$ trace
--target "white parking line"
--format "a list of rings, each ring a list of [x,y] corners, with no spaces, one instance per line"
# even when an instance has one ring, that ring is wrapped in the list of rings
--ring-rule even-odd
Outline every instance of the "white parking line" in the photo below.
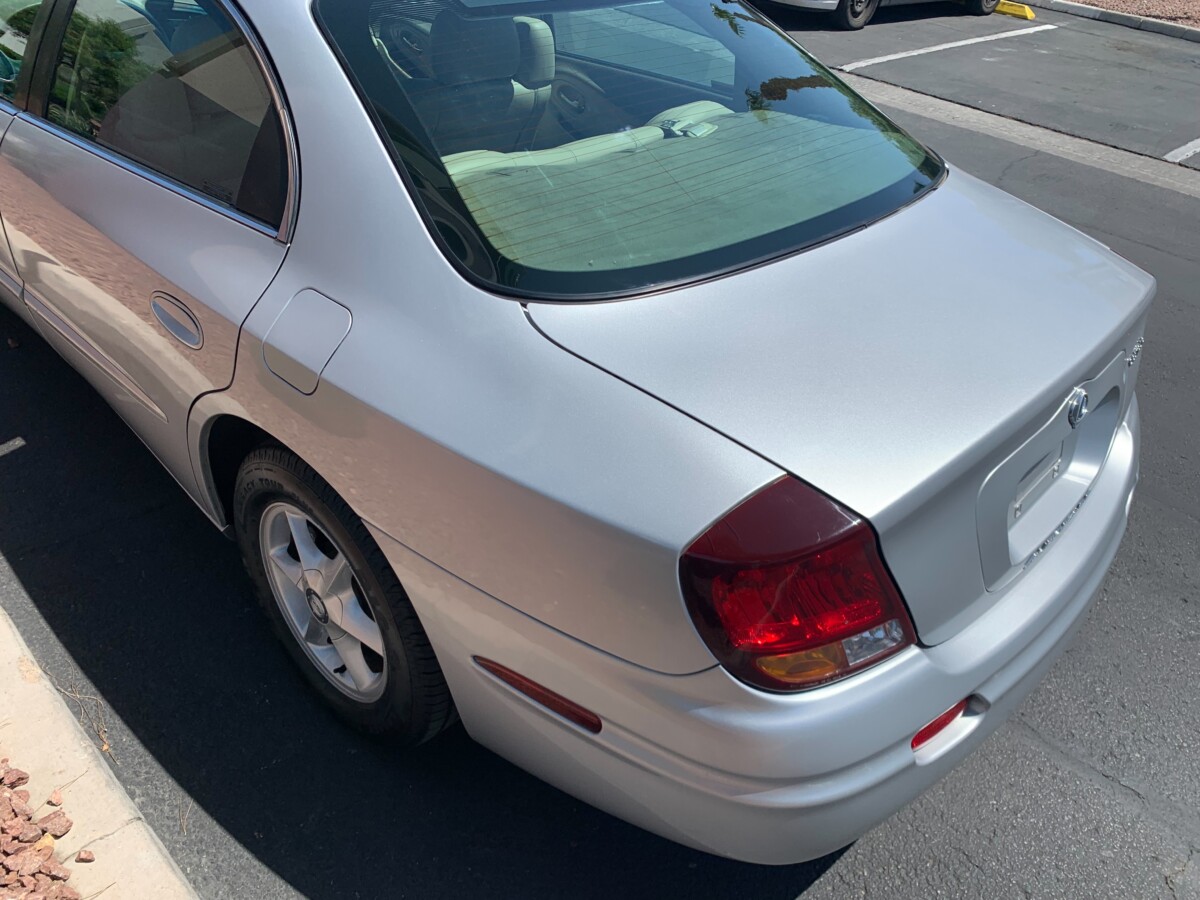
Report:
[[[17,437],[0,444],[0,457],[4,456],[19,449],[27,445],[23,438]]]
[[[956,127],[972,131],[1060,157],[1075,163],[1179,193],[1200,200],[1200,170],[1171,163],[1164,160],[1114,148],[948,101],[850,73],[845,76],[846,83],[874,104],[894,108]]]
[[[948,49],[1024,35],[1043,31],[1056,29],[1057,25],[1049,24],[1037,26],[990,35],[936,45],[925,48],[897,53],[858,61],[838,67],[841,71],[847,72],[882,63],[926,54]]]
[[[1197,139],[1170,152],[1165,155],[1164,159],[1169,162],[1180,163],[1196,154],[1200,153],[1200,138]]]

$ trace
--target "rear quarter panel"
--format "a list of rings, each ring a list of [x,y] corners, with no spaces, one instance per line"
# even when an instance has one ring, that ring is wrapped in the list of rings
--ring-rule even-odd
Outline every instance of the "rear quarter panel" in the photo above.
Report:
[[[458,276],[436,247],[357,98],[311,20],[264,2],[246,6],[279,67],[296,123],[304,185],[293,246],[279,276],[244,325],[233,387],[201,401],[192,415],[192,435],[203,435],[205,420],[226,411],[247,418],[298,452],[373,526],[455,575],[546,624],[639,665],[674,673],[692,672],[715,665],[685,612],[676,567],[680,550],[712,520],[782,472],[747,450],[549,343],[529,324],[521,304],[478,291]],[[289,298],[311,287],[350,309],[354,323],[311,396],[302,395],[263,366],[262,339]]]

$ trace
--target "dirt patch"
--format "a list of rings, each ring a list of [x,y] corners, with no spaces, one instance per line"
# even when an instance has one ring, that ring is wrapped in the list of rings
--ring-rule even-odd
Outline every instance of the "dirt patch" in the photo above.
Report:
[[[1080,0],[1089,5],[1113,11],[1142,16],[1191,27],[1200,27],[1200,0]]]

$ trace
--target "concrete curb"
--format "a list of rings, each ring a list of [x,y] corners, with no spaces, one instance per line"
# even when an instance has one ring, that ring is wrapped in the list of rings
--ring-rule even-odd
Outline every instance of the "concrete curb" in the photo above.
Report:
[[[40,804],[56,788],[63,794],[63,809],[75,824],[55,848],[60,860],[71,870],[70,885],[84,897],[101,894],[105,900],[195,900],[197,895],[110,770],[108,764],[62,696],[43,673],[6,612],[0,608],[0,756],[10,757],[10,764],[28,772],[32,804]],[[86,847],[96,853],[93,863],[74,863],[75,854]],[[46,815],[50,808],[43,807],[39,815]]]
[[[1112,11],[1068,0],[1022,0],[1028,5],[1060,12],[1177,38],[1193,42],[1200,43],[1200,29],[1136,15]]]

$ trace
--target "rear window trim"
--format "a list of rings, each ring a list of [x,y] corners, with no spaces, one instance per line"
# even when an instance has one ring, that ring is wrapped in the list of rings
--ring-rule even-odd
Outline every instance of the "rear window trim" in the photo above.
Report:
[[[282,243],[287,243],[279,229],[243,213],[231,206],[227,206],[201,192],[120,153],[88,139],[47,119],[24,111],[18,118],[68,143],[128,172],[236,222],[265,236]]]
[[[926,186],[893,208],[781,251],[767,253],[697,275],[665,280],[628,289],[576,293],[533,291],[491,280],[474,271],[460,259],[438,228],[421,189],[412,176],[375,104],[371,101],[344,52],[326,22],[321,10],[324,0],[311,0],[310,11],[328,49],[332,52],[375,130],[376,137],[400,178],[431,239],[456,273],[471,285],[498,298],[522,303],[571,304],[629,301],[710,283],[794,257],[848,236],[900,213],[937,190],[948,177],[949,169],[942,156],[904,130],[905,136],[924,151],[934,172]],[[768,18],[739,0],[731,1],[792,44],[801,46]],[[862,97],[821,62],[804,51],[820,72],[858,97]],[[862,98],[880,117],[890,121],[872,102]],[[439,158],[432,158],[448,180],[449,176]],[[402,96],[407,107],[409,98]]]

